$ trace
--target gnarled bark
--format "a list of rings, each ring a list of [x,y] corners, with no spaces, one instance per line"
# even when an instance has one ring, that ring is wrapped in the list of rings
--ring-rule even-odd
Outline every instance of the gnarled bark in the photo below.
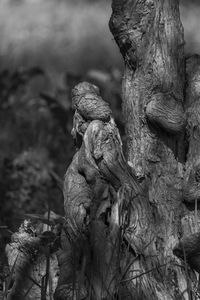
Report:
[[[199,75],[200,75],[200,55],[192,55],[186,59],[186,92],[185,105],[187,120],[187,142],[188,146],[187,159],[185,166],[183,189],[183,200],[186,206],[181,220],[182,226],[182,237],[175,247],[174,250],[174,254],[183,259],[186,260],[190,267],[199,273],[200,272],[199,261],[199,236],[200,227],[199,223],[200,217],[198,203],[199,205],[199,193],[200,189],[199,180],[200,145],[199,140],[200,119],[199,115],[200,93],[199,85],[200,81]]]
[[[184,77],[184,48],[183,31],[181,23],[180,24],[178,1],[169,0],[155,1],[139,1],[129,0],[121,1],[113,0],[113,13],[110,20],[110,28],[125,60],[125,70],[123,82],[123,99],[124,103],[123,108],[126,129],[128,150],[128,159],[133,165],[139,176],[143,176],[148,174],[149,169],[151,162],[152,151],[150,148],[155,144],[155,140],[153,132],[149,130],[148,121],[162,129],[161,135],[167,136],[165,132],[179,133],[184,127],[183,97]],[[149,146],[147,149],[143,146],[148,141]]]
[[[73,299],[79,296],[83,298],[90,295],[93,299],[111,299],[118,294],[120,283],[120,265],[122,229],[126,227],[129,212],[130,200],[140,197],[142,190],[135,176],[132,172],[125,159],[122,150],[122,144],[121,139],[110,109],[107,103],[100,97],[98,88],[91,84],[84,82],[77,85],[72,92],[72,101],[75,111],[72,133],[79,147],[66,173],[64,184],[64,203],[66,218],[65,229],[63,233],[63,239],[62,246],[65,253],[61,267],[61,273],[54,298],[57,299]],[[127,244],[131,245],[128,234],[124,233],[123,237]]]
[[[132,266],[131,271],[140,276],[140,286],[138,294],[134,291],[138,285],[137,276],[127,275],[133,278],[130,282],[133,289],[132,294],[136,299],[140,296],[144,299],[187,299],[193,291],[189,284],[191,273],[180,267],[180,263],[174,254],[177,254],[176,248],[180,237],[188,232],[194,233],[194,219],[183,204],[183,193],[185,149],[183,138],[186,121],[184,110],[184,85],[185,67],[183,31],[179,16],[179,2],[172,0],[150,1],[120,0],[112,0],[112,7],[113,11],[110,21],[110,28],[124,58],[125,64],[125,71],[123,79],[123,109],[127,139],[127,157],[136,174],[143,183],[144,188],[143,201],[133,200],[132,207],[130,225],[133,229],[130,235],[133,247],[141,249]],[[192,166],[193,171],[199,168]],[[197,179],[198,170],[194,173]],[[134,237],[137,232],[138,240]],[[188,190],[184,192],[186,198]],[[140,212],[136,218],[136,211]],[[154,271],[148,273],[149,269]],[[135,269],[139,269],[138,274]]]

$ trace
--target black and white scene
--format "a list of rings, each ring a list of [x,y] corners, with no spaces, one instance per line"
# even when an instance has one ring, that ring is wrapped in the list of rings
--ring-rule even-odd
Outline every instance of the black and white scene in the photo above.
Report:
[[[0,300],[200,300],[200,94],[200,0],[0,0]]]

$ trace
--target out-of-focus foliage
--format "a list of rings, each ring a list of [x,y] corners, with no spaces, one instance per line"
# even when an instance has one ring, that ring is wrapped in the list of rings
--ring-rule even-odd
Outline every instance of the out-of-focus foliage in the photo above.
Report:
[[[0,219],[1,223],[11,226],[16,225],[16,219],[25,212],[43,212],[48,205],[55,207],[58,212],[62,212],[62,195],[61,188],[58,188],[59,182],[59,176],[63,176],[66,166],[69,162],[73,153],[73,142],[67,130],[63,131],[58,121],[53,116],[47,104],[39,95],[41,90],[54,91],[49,88],[49,80],[43,72],[24,81],[22,80],[30,70],[24,70],[24,72],[16,72],[18,79],[14,75],[6,72],[7,76],[0,76],[0,83],[1,88],[0,103],[1,108],[0,113],[1,126],[0,141],[1,145],[0,154],[0,163],[1,167],[0,176],[0,194],[1,200]],[[70,102],[65,92],[65,102]],[[10,87],[19,82],[14,89]],[[66,124],[68,117],[66,115]],[[58,88],[54,85],[54,89]]]
[[[19,66],[30,67],[34,65],[39,65],[46,69],[47,67],[58,72],[68,70],[80,73],[84,73],[92,68],[96,68],[107,69],[116,66],[122,68],[122,61],[121,56],[112,36],[109,31],[108,23],[111,13],[111,0],[7,0],[0,0],[0,34],[1,38],[0,49],[0,68],[18,68]],[[199,52],[200,47],[199,40],[199,0],[180,0],[181,17],[185,32],[186,48],[187,52]]]
[[[199,20],[200,16],[200,1],[198,0],[182,0],[180,1],[181,5],[180,6],[181,18],[183,25],[184,29],[185,41],[186,42],[185,47],[186,53],[199,53],[200,51],[200,24]]]
[[[48,68],[59,73],[60,71],[67,70],[83,73],[91,68],[99,68],[103,69],[122,66],[122,60],[120,54],[109,30],[108,23],[111,13],[111,1],[60,0],[2,0],[0,3],[0,34],[1,38],[0,49],[0,67],[18,68],[20,66],[30,67],[34,65],[39,65],[43,68]]]
[[[31,149],[31,150],[22,152],[22,153],[12,160],[7,159],[4,164],[3,180],[4,186],[3,198],[0,205],[0,209],[3,216],[7,221],[8,224],[21,215],[23,216],[26,212],[36,212],[40,211],[42,212],[47,208],[48,204],[54,206],[59,200],[56,190],[56,186],[52,177],[51,176],[51,171],[53,167],[53,163],[48,159],[48,155],[45,149]]]

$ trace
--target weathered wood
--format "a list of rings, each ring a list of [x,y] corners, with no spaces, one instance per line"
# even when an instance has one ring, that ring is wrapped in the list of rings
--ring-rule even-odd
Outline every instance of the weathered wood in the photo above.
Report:
[[[126,125],[128,163],[124,157],[121,139],[108,104],[101,97],[98,87],[86,82],[78,84],[72,92],[72,103],[75,110],[72,133],[77,145],[77,151],[66,173],[64,183],[64,197],[65,219],[61,239],[61,249],[57,252],[60,274],[57,287],[54,296],[55,300],[91,298],[97,300],[119,297],[123,299],[190,299],[195,292],[196,277],[192,269],[199,272],[199,216],[197,204],[199,197],[199,132],[199,57],[188,58],[187,65],[186,116],[183,109],[185,81],[185,63],[183,49],[183,32],[179,17],[178,0],[113,0],[113,12],[110,23],[110,27],[118,44],[125,61],[125,74],[123,80],[123,109]],[[10,295],[11,299],[22,298],[22,282],[15,279]],[[25,243],[25,249],[29,250],[31,245],[39,254],[41,241],[39,237],[29,238],[29,243]],[[30,254],[23,253],[21,266],[29,275],[31,271]],[[185,145],[182,140],[186,123],[189,148],[185,165]],[[184,202],[191,205],[190,212]],[[128,290],[129,296],[125,295]]]
[[[81,116],[87,120],[100,120],[105,121],[109,120],[109,119],[111,115],[111,111],[109,105],[101,98],[99,88],[91,83],[83,82],[75,86],[75,87],[72,92],[72,106]]]
[[[200,55],[192,55],[186,59],[186,92],[185,105],[187,121],[187,130],[186,141],[188,145],[187,158],[185,169],[183,187],[183,200],[186,206],[184,213],[181,219],[182,227],[182,237],[175,247],[173,253],[182,259],[187,261],[190,267],[200,273],[199,260],[199,248],[200,216],[198,204],[200,199],[199,171],[200,145],[199,140],[200,126],[199,128],[200,120],[200,69]]]
[[[125,64],[125,70],[123,80],[123,110],[127,139],[127,157],[136,174],[143,182],[144,189],[143,200],[135,199],[132,203],[133,208],[131,214],[130,225],[133,229],[130,234],[133,240],[132,244],[135,249],[140,248],[139,255],[130,269],[138,275],[156,266],[159,270],[145,274],[138,279],[140,283],[140,296],[144,299],[149,299],[148,293],[150,293],[150,299],[188,299],[189,295],[187,291],[187,277],[184,269],[177,267],[178,262],[173,254],[173,250],[184,230],[184,219],[186,211],[182,201],[182,191],[184,171],[185,147],[183,136],[186,122],[183,107],[184,97],[185,71],[183,31],[179,16],[179,2],[172,0],[150,1],[120,0],[112,0],[112,7],[113,11],[110,21],[110,28],[124,58]],[[137,279],[130,281],[133,289],[132,295],[136,295],[134,289],[138,283]],[[162,280],[157,279],[162,273]],[[136,231],[138,239],[134,238]],[[190,223],[187,228],[192,228]]]
[[[119,284],[119,274],[120,272],[119,263],[122,216],[125,218],[131,197],[134,198],[141,194],[141,188],[136,178],[127,163],[123,155],[121,139],[117,128],[112,116],[111,111],[107,103],[100,97],[98,88],[91,84],[84,82],[77,85],[72,92],[72,101],[75,111],[72,134],[78,143],[79,148],[73,159],[73,160],[66,173],[64,184],[64,203],[66,219],[65,231],[66,237],[63,247],[66,252],[61,270],[61,274],[55,294],[55,299],[64,299],[64,297],[73,297],[72,288],[74,281],[74,293],[86,288],[83,283],[87,280],[87,293],[91,289],[93,298],[99,300],[103,297],[112,298],[117,291]],[[77,252],[75,266],[69,263],[69,258],[73,252]],[[76,248],[78,243],[79,250]],[[82,285],[79,284],[82,279]],[[128,243],[128,235],[126,237]],[[75,274],[73,278],[73,270]]]
[[[149,162],[153,153],[149,148],[155,145],[154,132],[150,131],[147,125],[147,120],[168,132],[176,133],[183,129],[184,124],[183,101],[184,73],[184,48],[183,31],[179,16],[179,5],[178,1],[169,0],[153,1],[143,1],[125,0],[121,1],[113,0],[112,6],[113,12],[110,21],[110,28],[125,60],[125,71],[123,81],[123,99],[124,103],[123,108],[127,138],[128,152],[128,159],[133,165],[138,175],[143,176],[148,174]],[[166,136],[162,130],[160,134]],[[148,148],[145,147],[148,139]],[[153,155],[155,161],[157,155]]]

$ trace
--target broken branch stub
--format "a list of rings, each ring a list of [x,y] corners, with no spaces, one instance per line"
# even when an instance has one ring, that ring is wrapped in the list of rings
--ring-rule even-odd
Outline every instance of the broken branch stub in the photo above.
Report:
[[[140,189],[136,179],[131,173],[128,165],[125,160],[122,150],[122,142],[116,125],[111,115],[111,111],[108,104],[101,99],[97,86],[84,82],[77,85],[72,92],[72,97],[73,107],[76,108],[75,117],[76,121],[73,130],[74,137],[78,134],[82,136],[82,143],[79,149],[75,155],[71,164],[67,171],[65,178],[64,191],[65,202],[64,203],[66,216],[71,216],[75,220],[83,214],[82,221],[86,216],[86,211],[90,206],[93,197],[96,202],[98,197],[100,202],[105,196],[108,183],[112,185],[116,191],[124,184],[129,184],[134,190],[137,195]],[[77,114],[80,116],[78,119]]]
[[[176,134],[182,131],[185,126],[185,119],[183,107],[174,97],[172,94],[166,93],[157,93],[152,96],[151,99],[146,108],[146,115],[150,122],[151,121],[154,125],[158,124],[161,128],[172,134]]]
[[[55,299],[65,299],[61,297],[69,295],[69,290],[74,280],[76,286],[80,281],[80,273],[82,278],[81,289],[88,284],[86,278],[91,273],[93,278],[89,282],[92,286],[96,299],[101,299],[101,295],[112,297],[116,291],[116,286],[119,280],[119,262],[118,262],[121,220],[119,211],[122,207],[127,209],[129,201],[140,193],[141,189],[136,178],[132,173],[123,155],[121,139],[109,106],[100,96],[98,88],[92,84],[84,82],[77,85],[72,92],[72,103],[75,111],[72,134],[76,141],[78,136],[78,149],[66,173],[64,183],[64,204],[66,219],[65,230],[67,234],[67,245],[69,256],[73,251],[73,244],[78,242],[80,253],[78,258],[79,264],[76,265],[76,279],[70,277],[72,273],[69,270],[73,266],[64,262],[61,267],[61,277],[65,275],[65,278],[60,278],[56,291],[56,295]],[[127,193],[127,198],[122,200],[128,203],[124,207],[121,199],[120,201],[117,193],[121,187],[126,187]],[[69,268],[67,272],[70,275],[66,278],[65,268]],[[70,258],[65,257],[65,262]],[[62,290],[62,295],[58,293]],[[84,243],[80,244],[82,239]],[[91,268],[90,272],[87,268]]]
[[[95,85],[85,82],[83,82],[74,87],[74,88],[72,92],[72,107],[86,120],[100,120],[105,121],[109,120],[110,117],[112,112],[108,104],[101,98],[99,90]]]

